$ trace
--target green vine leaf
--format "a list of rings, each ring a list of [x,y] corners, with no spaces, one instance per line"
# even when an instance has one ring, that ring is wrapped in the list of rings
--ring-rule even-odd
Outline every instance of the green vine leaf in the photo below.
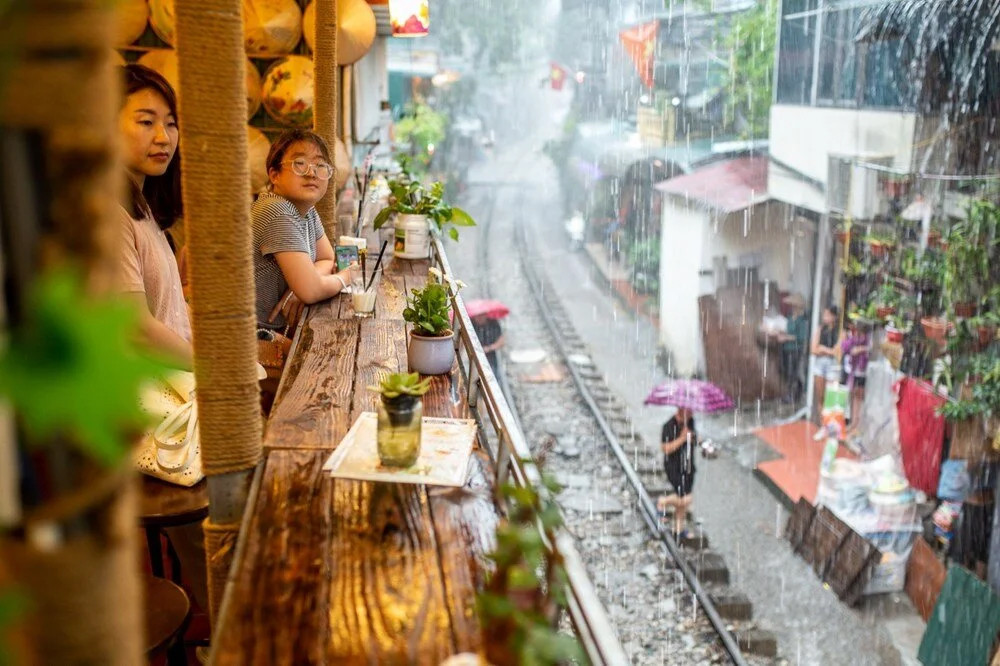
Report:
[[[139,315],[132,303],[117,299],[94,300],[84,293],[80,276],[69,270],[49,274],[40,280],[30,296],[26,322],[14,332],[9,346],[0,353],[0,393],[10,401],[32,439],[37,442],[60,434],[69,435],[73,444],[100,464],[113,467],[122,460],[128,449],[125,433],[142,427],[145,419],[138,406],[139,387],[143,382],[161,373],[163,366],[136,353],[133,342]]]

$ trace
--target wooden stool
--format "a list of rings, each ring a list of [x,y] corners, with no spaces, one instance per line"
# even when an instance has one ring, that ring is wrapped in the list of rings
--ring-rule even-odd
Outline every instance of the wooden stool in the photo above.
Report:
[[[182,638],[189,622],[191,610],[190,602],[186,594],[180,586],[162,578],[148,577],[145,582],[145,607],[146,655],[150,658],[166,652],[167,663],[171,666],[181,666],[187,664],[184,644]]]
[[[203,480],[194,486],[189,488],[167,483],[146,475],[142,475],[140,503],[140,524],[145,531],[153,575],[160,578],[164,578],[165,572],[160,537],[162,528],[179,526],[201,521],[208,515],[208,503],[207,482]],[[171,561],[174,582],[180,583],[180,564],[172,548],[168,550]]]

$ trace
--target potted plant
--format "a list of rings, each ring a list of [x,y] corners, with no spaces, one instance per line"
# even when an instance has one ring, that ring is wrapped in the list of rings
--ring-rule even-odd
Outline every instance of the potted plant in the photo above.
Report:
[[[380,394],[381,400],[378,409],[377,438],[377,451],[382,466],[409,467],[415,464],[420,452],[422,421],[422,396],[429,390],[430,378],[421,380],[417,373],[392,373],[386,377],[376,386],[370,386],[369,389]]]
[[[449,373],[454,363],[455,351],[450,320],[449,290],[444,284],[430,283],[421,289],[413,289],[407,300],[407,306],[403,312],[403,319],[412,325],[408,347],[408,362],[411,370],[426,375],[436,375]]]
[[[429,235],[430,229],[439,234],[446,228],[450,237],[457,241],[459,236],[457,227],[476,225],[469,214],[460,208],[448,205],[442,199],[444,188],[443,183],[435,182],[428,188],[418,181],[405,178],[389,182],[390,195],[388,205],[377,214],[373,222],[373,227],[378,230],[395,214],[395,236],[394,255],[401,258],[426,258],[430,248]]]
[[[887,257],[895,246],[895,239],[891,235],[885,234],[879,234],[872,232],[866,236],[865,240],[870,249],[872,257],[877,258],[883,258]]]
[[[946,318],[939,316],[926,316],[921,319],[921,324],[925,337],[933,341],[940,343],[944,341],[947,335],[950,325]]]
[[[561,633],[557,629],[560,610],[566,606],[566,575],[559,552],[546,550],[545,543],[556,544],[556,531],[562,524],[561,512],[550,496],[559,491],[559,485],[543,473],[541,489],[506,484],[499,489],[506,501],[508,519],[496,529],[496,548],[489,556],[495,565],[482,592],[477,597],[477,609],[483,632],[483,656],[487,663],[497,666],[513,666],[523,664],[549,665],[586,662],[582,649],[574,637]]]
[[[895,313],[899,300],[899,295],[895,287],[888,281],[884,281],[872,299],[875,305],[875,318],[882,321],[886,320],[889,316]]]
[[[969,204],[965,218],[954,223],[948,234],[948,246],[945,256],[945,269],[943,273],[943,286],[954,315],[960,318],[967,318],[975,315],[980,301],[991,282],[991,264],[997,261],[998,233],[1000,229],[1000,209],[990,201],[978,200]]]

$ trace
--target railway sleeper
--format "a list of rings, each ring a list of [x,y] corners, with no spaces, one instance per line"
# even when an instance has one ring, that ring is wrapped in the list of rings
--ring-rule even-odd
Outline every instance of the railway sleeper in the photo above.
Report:
[[[752,603],[744,593],[727,589],[723,589],[710,593],[710,597],[716,609],[723,618],[734,621],[748,621],[752,619],[753,615],[753,610]]]

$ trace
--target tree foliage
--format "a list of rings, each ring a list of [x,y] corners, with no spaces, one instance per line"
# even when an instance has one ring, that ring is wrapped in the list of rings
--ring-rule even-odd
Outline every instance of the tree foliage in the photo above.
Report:
[[[768,135],[769,111],[772,100],[773,71],[777,32],[777,0],[761,0],[754,8],[736,19],[727,40],[727,45],[731,53],[730,68],[726,81],[727,95],[726,105],[727,115],[742,127],[742,135],[749,137],[760,137]]]

